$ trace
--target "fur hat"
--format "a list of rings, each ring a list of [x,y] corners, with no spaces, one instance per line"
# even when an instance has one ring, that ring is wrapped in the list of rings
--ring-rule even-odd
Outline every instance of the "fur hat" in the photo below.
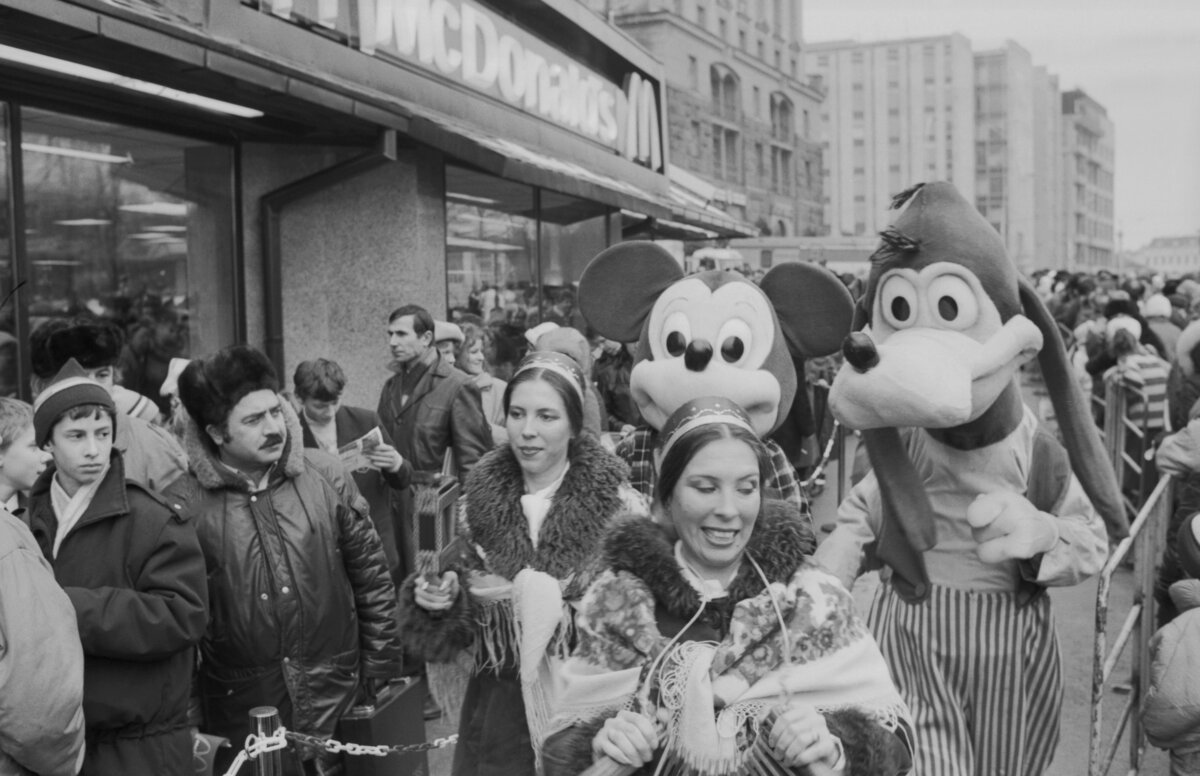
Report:
[[[1111,318],[1107,321],[1106,328],[1106,339],[1110,342],[1114,341],[1117,331],[1122,330],[1126,331],[1131,334],[1135,342],[1141,339],[1142,333],[1142,326],[1135,318],[1122,314]]]
[[[188,413],[201,429],[220,425],[225,422],[233,408],[249,393],[260,390],[279,391],[279,381],[274,367],[263,353],[247,345],[233,345],[205,358],[192,360],[183,370],[178,379],[179,398]]]
[[[40,379],[47,380],[55,376],[69,360],[74,359],[82,369],[94,369],[117,364],[124,344],[124,335],[116,325],[106,321],[78,319],[71,321],[56,319],[42,324],[30,336],[31,359],[34,375]]]
[[[39,394],[33,405],[34,417],[35,441],[40,448],[48,441],[55,424],[68,410],[85,405],[98,405],[106,408],[115,421],[116,409],[112,397],[102,385],[88,377],[80,364],[74,359],[68,359],[51,384]]]

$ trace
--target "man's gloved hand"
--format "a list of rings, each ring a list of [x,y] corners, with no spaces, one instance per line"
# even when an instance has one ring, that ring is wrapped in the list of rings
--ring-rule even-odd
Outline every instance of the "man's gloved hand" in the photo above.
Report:
[[[387,686],[388,680],[380,677],[364,677],[360,685],[359,694],[359,701],[361,705],[375,705],[379,696]]]
[[[974,538],[978,543],[977,552],[979,558],[985,563],[994,564],[1012,560],[1026,560],[1051,550],[1057,543],[1059,536],[1054,518],[1041,512],[1023,496],[1012,492],[1001,491],[979,495],[968,507],[966,515]]]

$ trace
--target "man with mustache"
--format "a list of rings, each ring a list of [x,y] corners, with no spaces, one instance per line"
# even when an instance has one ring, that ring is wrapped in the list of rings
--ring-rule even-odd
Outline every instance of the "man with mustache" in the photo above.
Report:
[[[303,448],[300,421],[289,403],[281,399],[275,368],[261,352],[241,344],[190,362],[178,379],[179,397],[188,415],[184,437],[192,470],[171,489],[195,524],[207,565],[212,615],[201,648],[199,687],[205,731],[241,742],[250,733],[248,711],[257,706],[276,706],[286,729],[327,739],[361,688],[368,696],[401,670],[394,591],[380,540],[366,512],[365,502],[338,460],[319,450]],[[287,750],[284,775],[323,774],[332,764],[322,752]],[[215,765],[220,773],[228,767],[236,750],[223,750]]]

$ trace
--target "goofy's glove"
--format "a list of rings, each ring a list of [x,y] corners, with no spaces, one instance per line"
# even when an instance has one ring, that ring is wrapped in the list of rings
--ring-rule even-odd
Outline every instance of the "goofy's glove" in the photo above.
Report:
[[[966,516],[972,530],[973,537],[978,544],[977,555],[985,563],[996,564],[1011,560],[1027,560],[1053,549],[1059,538],[1055,518],[1041,512],[1023,496],[1012,492],[999,491],[980,495],[968,506]]]

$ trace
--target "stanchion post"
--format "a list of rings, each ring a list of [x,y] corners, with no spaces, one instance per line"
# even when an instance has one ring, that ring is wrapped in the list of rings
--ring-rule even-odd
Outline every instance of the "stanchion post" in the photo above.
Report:
[[[261,739],[273,736],[281,725],[279,713],[275,707],[263,706],[252,708],[249,713],[252,727],[255,735]],[[282,750],[276,750],[261,754],[253,760],[255,776],[282,776]]]

